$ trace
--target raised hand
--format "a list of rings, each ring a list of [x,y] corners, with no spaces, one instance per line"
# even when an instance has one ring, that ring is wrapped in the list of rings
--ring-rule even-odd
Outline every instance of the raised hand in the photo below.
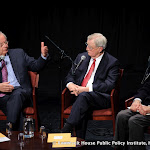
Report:
[[[41,52],[44,57],[46,57],[48,54],[48,47],[46,46],[44,46],[44,42],[41,42]]]

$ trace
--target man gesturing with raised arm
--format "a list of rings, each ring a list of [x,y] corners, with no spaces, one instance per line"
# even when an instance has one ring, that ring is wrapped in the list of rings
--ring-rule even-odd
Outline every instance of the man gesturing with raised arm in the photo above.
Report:
[[[7,116],[7,122],[11,124],[13,129],[22,129],[23,117],[22,111],[24,107],[31,103],[31,99],[32,89],[30,81],[28,74],[28,71],[38,72],[39,71],[46,65],[47,61],[48,54],[48,50],[47,46],[44,46],[44,42],[41,42],[41,55],[37,60],[32,57],[28,56],[24,51],[23,49],[8,49],[8,43],[6,35],[0,31],[0,55],[1,59],[0,66],[0,108]]]

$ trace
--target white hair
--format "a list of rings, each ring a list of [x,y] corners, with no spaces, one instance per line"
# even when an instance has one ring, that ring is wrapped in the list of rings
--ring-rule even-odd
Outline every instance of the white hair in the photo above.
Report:
[[[1,31],[0,30],[0,35],[3,35],[7,40],[7,36]]]
[[[105,49],[107,44],[107,40],[105,36],[104,36],[100,33],[94,33],[90,35],[86,38],[89,40],[93,40],[94,39],[95,46],[98,47],[103,47],[103,49]]]

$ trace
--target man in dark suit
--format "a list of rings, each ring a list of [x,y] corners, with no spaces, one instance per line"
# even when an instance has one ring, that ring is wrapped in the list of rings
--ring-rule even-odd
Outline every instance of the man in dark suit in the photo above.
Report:
[[[8,43],[6,35],[4,33],[0,32],[0,57],[4,56],[4,60],[1,60],[0,65],[0,108],[7,116],[7,122],[11,124],[13,129],[19,124],[20,124],[20,129],[24,128],[23,127],[23,118],[22,111],[25,106],[31,102],[32,87],[30,81],[28,74],[28,71],[38,72],[39,71],[44,67],[47,61],[48,53],[48,49],[46,45],[45,47],[43,42],[41,42],[41,57],[39,57],[36,61],[33,57],[29,57],[22,49],[8,49]]]
[[[102,109],[110,107],[110,95],[111,91],[115,86],[116,80],[118,79],[119,71],[119,63],[117,59],[112,56],[107,52],[104,52],[105,47],[106,49],[107,40],[102,34],[98,33],[94,33],[94,34],[88,36],[87,40],[86,47],[87,52],[82,53],[77,56],[75,60],[75,64],[79,63],[81,59],[85,59],[79,66],[75,71],[75,73],[73,73],[72,69],[71,69],[66,78],[66,84],[68,89],[70,90],[71,94],[75,95],[75,101],[72,108],[71,113],[65,125],[62,129],[61,132],[70,132],[71,129],[75,126],[81,124],[82,121],[85,117],[89,110],[90,109]]]
[[[126,143],[124,147],[122,146],[114,146],[118,149],[127,149],[128,146],[127,141],[133,142],[137,141],[140,142],[144,141],[144,131],[146,127],[150,126],[150,103],[150,78],[149,76],[143,85],[137,92],[134,96],[134,100],[130,107],[130,109],[123,110],[119,112],[116,118],[116,127],[114,141],[119,141],[124,142]],[[145,145],[140,145],[135,143],[132,147],[131,145],[130,148],[132,150],[144,150],[146,149]]]

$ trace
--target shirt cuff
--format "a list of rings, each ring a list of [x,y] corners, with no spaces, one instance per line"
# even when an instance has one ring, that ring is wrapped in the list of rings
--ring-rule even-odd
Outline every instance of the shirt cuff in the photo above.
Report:
[[[69,84],[73,83],[74,82],[70,82],[69,83],[68,82],[66,86],[68,89]]]
[[[93,90],[93,85],[90,85],[89,88],[89,92],[92,92]]]
[[[134,101],[137,100],[139,100],[141,102],[143,101],[139,98],[135,98]]]
[[[47,58],[49,55],[48,53],[46,57],[44,57],[41,53],[41,57],[45,60],[47,60]]]

